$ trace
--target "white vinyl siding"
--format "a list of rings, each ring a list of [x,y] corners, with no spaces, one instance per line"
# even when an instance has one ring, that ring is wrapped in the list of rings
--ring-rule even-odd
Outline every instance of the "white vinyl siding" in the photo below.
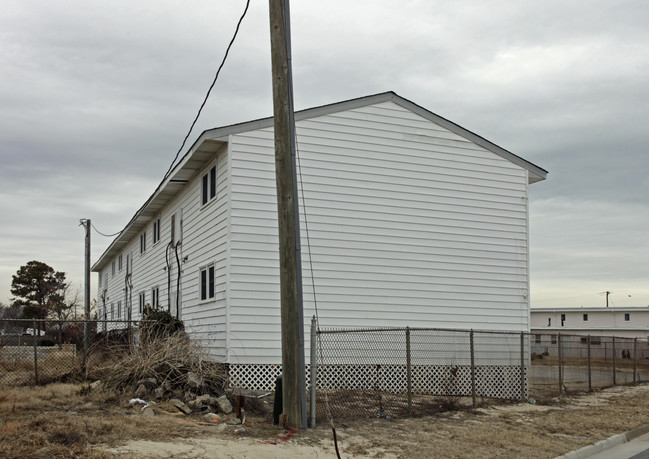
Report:
[[[299,121],[297,125],[299,151],[310,239],[306,239],[304,203],[300,197],[305,330],[308,350],[308,323],[315,310],[308,247],[310,243],[321,327],[419,326],[527,331],[529,323],[528,302],[527,173],[525,169],[397,105],[386,102]],[[147,254],[131,258],[131,268],[117,276],[109,276],[111,259],[101,263],[108,300],[124,298],[125,274],[131,274],[132,292],[146,292],[157,286],[160,307],[181,317],[189,334],[217,360],[232,363],[281,363],[278,247],[274,148],[272,127],[207,140],[196,147],[202,155],[180,189],[170,201],[142,215],[139,230],[118,251]],[[175,238],[180,244],[152,244],[146,248],[146,231],[160,218],[159,239],[172,242],[172,215],[176,221]],[[213,298],[201,299],[201,268],[214,266]],[[175,311],[175,299],[180,291],[180,311]]]
[[[297,122],[298,143],[309,230],[321,326],[420,326],[527,331],[527,172],[522,168],[402,108],[389,102]],[[231,136],[232,172],[231,342],[232,363],[279,363],[279,278],[274,160],[272,128]],[[314,312],[303,208],[301,204],[302,254],[305,318],[306,322]]]

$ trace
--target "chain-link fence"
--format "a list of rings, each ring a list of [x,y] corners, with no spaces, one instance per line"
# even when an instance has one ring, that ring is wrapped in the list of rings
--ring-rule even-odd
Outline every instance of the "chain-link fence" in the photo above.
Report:
[[[649,350],[646,340],[598,336],[558,335],[468,330],[407,328],[338,329],[312,330],[312,339],[316,334],[320,344],[317,351],[312,350],[312,361],[318,361],[316,399],[318,417],[323,418],[327,408],[335,418],[396,417],[429,414],[460,405],[475,406],[484,398],[516,400],[546,400],[569,392],[586,391],[618,384],[631,384],[649,380]]]
[[[515,333],[446,329],[394,328],[319,330],[318,334],[319,342],[317,394],[318,411],[324,415],[325,402],[335,417],[390,417],[423,414],[440,411],[464,403],[476,405],[481,397],[521,400],[527,398],[527,364],[529,356],[529,337],[523,333]]]
[[[541,400],[551,397],[560,397],[567,393],[582,391],[622,384],[632,384],[649,381],[649,344],[646,339],[593,335],[575,335],[536,333],[530,336],[532,350],[529,383],[530,396]]]
[[[85,378],[88,365],[97,364],[105,358],[107,349],[115,349],[115,345],[129,345],[135,340],[138,323],[131,321],[37,320],[12,319],[0,321],[0,387],[35,384],[43,384],[54,381],[76,380]]]

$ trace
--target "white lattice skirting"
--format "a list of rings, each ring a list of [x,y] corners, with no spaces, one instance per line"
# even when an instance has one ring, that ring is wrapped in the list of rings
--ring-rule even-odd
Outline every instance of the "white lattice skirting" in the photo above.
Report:
[[[318,367],[317,390],[374,390],[398,393],[406,391],[408,386],[407,367],[403,365],[323,365]],[[471,366],[427,365],[412,365],[411,387],[414,394],[472,396],[471,372]],[[521,384],[521,366],[475,366],[476,396],[505,399],[521,399],[521,387],[523,387],[523,397],[527,397],[527,370],[523,375],[523,386]],[[281,365],[229,364],[230,387],[256,390],[271,391],[275,389],[275,380],[281,372]],[[310,371],[307,364],[307,388],[310,384],[309,379]]]

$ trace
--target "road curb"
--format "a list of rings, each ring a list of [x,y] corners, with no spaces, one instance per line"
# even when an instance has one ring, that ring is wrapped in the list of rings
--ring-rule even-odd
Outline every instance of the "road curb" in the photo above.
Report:
[[[557,457],[554,459],[583,459],[627,442],[644,434],[649,433],[649,425],[643,426],[622,434],[617,434],[595,443]]]

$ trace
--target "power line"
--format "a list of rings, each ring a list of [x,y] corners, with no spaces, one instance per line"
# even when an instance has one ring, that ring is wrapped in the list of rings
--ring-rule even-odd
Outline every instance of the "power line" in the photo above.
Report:
[[[238,22],[233,36],[226,50],[225,54],[212,82],[198,111],[189,129],[167,172],[164,175],[163,181],[167,178],[173,168],[175,163],[183,149],[202,111],[217,80],[227,58],[230,50],[237,36],[241,24],[248,11],[250,0],[247,0],[245,8]]]
[[[91,223],[91,227],[99,234],[105,237],[114,237],[119,235],[123,232],[122,231],[112,234],[105,234],[100,231]]]

